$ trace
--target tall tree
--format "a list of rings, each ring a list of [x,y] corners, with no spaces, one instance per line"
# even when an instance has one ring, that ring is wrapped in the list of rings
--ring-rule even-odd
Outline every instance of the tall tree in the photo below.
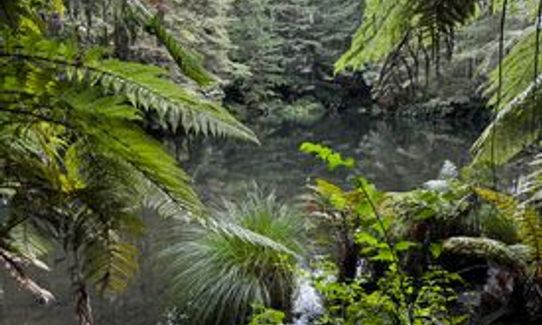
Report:
[[[331,100],[331,92],[337,99],[336,92],[341,90],[333,73],[333,64],[349,43],[352,34],[357,27],[361,16],[361,2],[356,0],[343,0],[331,2],[319,0],[289,0],[279,1],[257,0],[240,0],[235,3],[234,12],[238,17],[231,27],[232,38],[237,47],[235,59],[248,65],[251,74],[239,81],[241,93],[252,98],[246,101],[252,104],[273,99],[277,99],[292,102],[303,97],[317,97],[326,104]]]

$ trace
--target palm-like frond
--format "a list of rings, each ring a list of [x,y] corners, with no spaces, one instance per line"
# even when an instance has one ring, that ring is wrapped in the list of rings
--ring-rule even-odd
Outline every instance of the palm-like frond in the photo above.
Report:
[[[501,94],[499,98],[499,68],[490,73],[490,82],[485,94],[492,95],[488,103],[495,106],[496,115],[492,122],[485,130],[473,146],[472,151],[475,155],[473,163],[475,164],[491,162],[497,165],[501,165],[509,161],[531,144],[539,139],[540,133],[538,108],[540,104],[540,76],[534,78],[536,60],[539,67],[542,63],[542,55],[535,59],[536,36],[538,32],[533,28],[517,41],[502,63],[502,71],[503,77],[501,88]]]
[[[143,25],[155,35],[166,48],[181,70],[185,75],[198,83],[199,85],[204,86],[211,84],[214,80],[203,67],[200,59],[194,54],[183,47],[179,43],[172,35],[170,35],[161,21],[158,14],[152,14],[150,10],[145,4],[138,0],[130,0],[129,3],[139,21]]]
[[[526,89],[500,110],[497,113],[493,120],[476,141],[471,150],[474,155],[473,165],[481,165],[492,163],[498,165],[502,165],[508,162],[519,154],[526,148],[536,142],[540,136],[540,129],[536,120],[539,114],[538,110],[540,103],[540,98],[537,92],[539,92],[537,84],[531,83]]]
[[[202,99],[171,81],[164,78],[168,73],[161,68],[137,63],[114,60],[95,60],[85,63],[79,61],[81,57],[85,57],[89,54],[81,54],[71,49],[73,45],[42,40],[32,45],[24,46],[23,48],[10,46],[4,43],[4,48],[0,50],[0,56],[8,62],[17,62],[22,59],[36,64],[26,76],[25,84],[33,90],[43,91],[47,89],[42,77],[51,77],[50,73],[64,74],[75,82],[94,86],[98,85],[108,92],[126,97],[134,107],[146,115],[163,128],[174,132],[180,129],[197,134],[220,136],[231,136],[254,142],[258,142],[253,132],[233,118],[226,110],[217,104]],[[50,74],[41,73],[37,75],[36,71],[46,71]]]
[[[535,28],[529,28],[522,33],[521,37],[513,43],[509,53],[504,59],[502,63],[502,68],[504,77],[502,88],[502,96],[499,107],[494,108],[498,111],[503,109],[511,103],[518,101],[517,96],[524,93],[523,100],[527,94],[525,91],[531,87],[533,82],[535,57],[534,56],[534,50],[536,43],[536,32]],[[498,76],[499,72],[497,68],[490,72],[490,78],[488,86],[485,93],[491,97],[488,103],[493,106],[498,104],[497,88],[499,80]],[[542,63],[542,57],[539,57],[537,62]]]
[[[374,97],[383,98],[392,98],[406,91],[415,90],[419,84],[421,71],[425,72],[425,84],[429,86],[429,81],[431,64],[434,64],[437,78],[440,74],[442,57],[451,57],[455,40],[456,30],[478,14],[478,0],[460,1],[421,0],[381,1],[375,0],[366,2],[361,26],[353,37],[351,47],[335,64],[335,73],[348,69],[359,70],[377,67],[379,75],[373,88]],[[420,69],[421,62],[425,62],[425,67]]]
[[[519,237],[523,243],[531,248],[531,257],[536,263],[536,271],[537,275],[540,275],[542,270],[542,220],[534,208],[525,203],[521,203],[516,199],[505,194],[486,189],[481,189],[479,188],[475,190],[480,197],[496,206],[502,213],[510,218],[514,218],[518,225],[518,231]]]
[[[197,225],[183,226],[175,230],[173,235],[178,238],[178,243],[165,249],[163,254],[167,261],[173,278],[173,286],[180,307],[201,324],[238,324],[250,314],[252,303],[258,303],[277,308],[287,308],[292,291],[293,281],[293,267],[302,248],[301,242],[303,228],[300,216],[293,211],[278,203],[274,197],[251,196],[246,203],[240,205],[229,203],[205,226]]]
[[[0,85],[0,188],[8,187],[10,192],[8,215],[0,221],[0,259],[19,283],[46,300],[50,298],[47,292],[30,279],[20,265],[31,262],[39,266],[34,249],[26,241],[22,247],[16,235],[20,225],[34,229],[41,235],[59,243],[72,260],[70,269],[77,311],[81,324],[93,324],[87,288],[89,281],[105,293],[115,293],[125,288],[137,270],[137,251],[132,242],[142,231],[143,226],[137,212],[142,203],[151,201],[161,212],[176,215],[186,213],[192,216],[202,216],[203,207],[189,184],[189,178],[159,142],[146,133],[143,128],[149,125],[161,127],[165,132],[236,137],[257,142],[253,133],[233,118],[226,110],[167,79],[167,71],[154,66],[103,58],[103,49],[84,49],[74,41],[46,38],[50,28],[39,16],[33,2],[12,1],[0,7],[0,16],[11,16],[10,24],[0,20],[0,64],[2,68]],[[211,81],[194,57],[173,41],[154,17],[147,23],[171,52],[183,72],[202,85]],[[62,15],[62,2],[55,1],[45,10]],[[263,244],[265,238],[257,238]]]
[[[397,46],[401,39],[410,28],[408,19],[409,15],[408,8],[404,5],[404,1],[367,1],[365,6],[364,21],[354,36],[350,49],[337,61],[335,68],[338,73],[350,66],[355,69],[359,69],[369,62],[379,62]]]
[[[86,137],[88,147],[113,159],[119,159],[123,161],[127,169],[131,169],[143,178],[148,180],[147,184],[137,184],[141,187],[147,185],[160,192],[178,205],[178,211],[186,210],[196,216],[201,215],[202,211],[201,204],[189,184],[189,178],[180,167],[175,159],[163,149],[162,145],[150,137],[138,126],[130,122],[134,118],[134,112],[115,98],[108,97],[100,98],[95,92],[81,91],[77,92],[67,92],[62,97],[69,106],[69,122]]]
[[[542,198],[542,155],[538,155],[531,161],[530,165],[533,170],[529,175],[527,175],[526,180],[522,185],[520,189],[520,194],[526,197],[526,203],[539,209]]]
[[[178,128],[197,134],[219,136],[231,136],[250,141],[257,142],[256,138],[253,132],[233,118],[226,110],[215,103],[199,99],[194,95],[174,83],[163,78],[168,73],[160,68],[136,63],[130,63],[114,60],[106,60],[88,70],[90,82],[99,84],[109,91],[126,96],[134,106],[146,112],[155,112],[154,116],[160,125],[175,132]]]
[[[353,39],[351,47],[336,63],[336,72],[342,71],[348,67],[359,69],[368,63],[379,63],[389,55],[399,50],[408,44],[410,40],[418,42],[416,46],[425,47],[436,47],[441,39],[450,34],[458,27],[476,15],[478,8],[478,4],[476,0],[462,1],[441,1],[435,0],[427,1],[421,0],[383,1],[375,0],[366,2],[363,22]]]
[[[126,286],[136,269],[136,249],[125,241],[125,237],[134,236],[141,232],[142,224],[135,215],[142,194],[132,176],[123,165],[122,161],[116,161],[108,156],[94,153],[80,142],[70,145],[61,141],[50,141],[52,134],[59,131],[43,131],[38,127],[32,127],[24,133],[29,135],[25,137],[18,136],[18,141],[11,144],[12,151],[21,151],[24,156],[8,155],[3,167],[16,170],[19,182],[14,184],[16,195],[9,201],[11,213],[6,224],[16,223],[39,230],[48,238],[60,240],[66,249],[73,252],[77,261],[81,253],[84,260],[80,266],[85,270],[86,280],[96,284],[105,292],[118,292]],[[17,256],[23,256],[34,260],[35,248],[29,252],[29,244],[38,248],[40,243],[17,240],[17,227],[11,229],[3,228],[15,241],[12,247],[19,247]],[[44,132],[49,132],[45,138],[39,134]],[[49,142],[38,142],[44,138]],[[27,161],[21,161],[25,156]]]
[[[85,246],[85,278],[92,283],[96,284],[99,290],[103,293],[119,293],[123,291],[132,279],[138,268],[137,260],[138,250],[136,247],[128,243],[113,241],[109,243],[96,241],[91,245]]]

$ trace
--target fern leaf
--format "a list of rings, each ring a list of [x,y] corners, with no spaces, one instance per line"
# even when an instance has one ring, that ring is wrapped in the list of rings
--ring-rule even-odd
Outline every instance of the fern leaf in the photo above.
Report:
[[[159,142],[151,138],[139,127],[128,121],[135,118],[132,112],[119,102],[119,98],[104,98],[96,97],[96,91],[66,92],[63,97],[66,103],[70,105],[73,116],[70,120],[75,127],[83,132],[92,148],[107,155],[113,159],[122,159],[145,178],[157,189],[170,197],[178,206],[196,216],[202,215],[202,205],[189,185],[189,178],[180,167],[176,161],[162,146]]]
[[[102,293],[120,293],[126,288],[138,269],[137,258],[138,251],[136,247],[127,243],[115,243],[106,244],[98,242],[86,247],[85,254],[86,259],[85,264],[85,278],[91,281],[99,288]]]
[[[541,137],[540,128],[536,127],[533,118],[537,116],[540,103],[540,97],[534,93],[538,91],[538,87],[533,82],[526,90],[506,106],[499,111],[494,119],[477,140],[472,147],[471,151],[474,155],[472,166],[494,163],[497,165],[502,165],[508,162],[522,152],[525,148],[534,143]]]
[[[502,72],[505,77],[502,84],[502,97],[500,101],[496,90],[499,84],[499,68],[493,70],[490,74],[490,81],[486,91],[486,95],[492,95],[489,101],[490,105],[500,104],[494,108],[498,114],[475,143],[471,150],[474,154],[473,165],[492,163],[501,165],[509,161],[540,138],[540,128],[536,126],[535,119],[539,117],[538,108],[540,104],[540,84],[542,80],[542,75],[533,80],[535,60],[542,66],[542,54],[536,59],[533,54],[536,42],[536,30],[532,27],[523,37],[518,40],[502,63]]]
[[[389,55],[398,51],[412,39],[416,41],[418,47],[425,47],[434,48],[439,41],[439,37],[447,35],[457,27],[465,23],[477,15],[478,11],[478,2],[474,0],[465,1],[461,0],[446,1],[432,0],[417,0],[413,1],[399,0],[368,0],[365,5],[363,22],[354,37],[350,49],[336,62],[335,71],[340,72],[349,67],[358,70],[368,63],[380,63]]]
[[[163,23],[158,15],[152,15],[145,5],[138,0],[131,0],[129,2],[138,15],[136,15],[142,22],[142,24],[146,26],[166,48],[182,72],[188,77],[195,81],[201,86],[206,86],[212,83],[213,79],[211,76],[202,65],[201,60],[194,54],[182,47],[176,39],[172,35],[168,33]]]
[[[518,207],[518,202],[511,196],[506,194],[483,188],[474,188],[474,192],[480,197],[486,201],[496,206],[504,215],[508,216],[512,216],[515,214]]]
[[[154,113],[160,125],[174,131],[181,128],[188,132],[198,134],[218,136],[231,136],[258,143],[257,139],[252,131],[240,123],[223,108],[214,103],[199,99],[196,95],[189,92],[170,81],[161,77],[168,73],[160,68],[136,63],[131,63],[114,60],[107,60],[93,66],[93,69],[88,71],[92,84],[98,84],[106,89],[115,93],[125,95],[133,105],[146,113]]]
[[[38,65],[45,65],[56,72],[70,78],[70,82],[88,82],[92,86],[99,86],[111,93],[124,96],[129,100],[131,104],[164,128],[175,132],[181,128],[188,133],[201,134],[207,136],[230,136],[253,142],[259,143],[254,133],[248,128],[239,122],[226,110],[218,104],[204,100],[164,77],[169,74],[166,70],[153,66],[136,63],[113,60],[96,61],[83,63],[78,62],[79,55],[71,43],[60,43],[43,40],[21,48],[6,45],[0,52],[0,56],[18,62],[23,59]]]
[[[524,244],[532,248],[532,259],[536,261],[537,274],[542,274],[542,221],[536,210],[524,203],[519,202],[514,198],[505,194],[500,193],[485,189],[475,189],[475,192],[481,197],[496,206],[503,214],[515,219],[518,226],[518,230],[519,236]]]
[[[500,102],[500,106],[495,108],[497,112],[511,105],[511,103],[519,103],[532,93],[533,84],[534,66],[535,59],[534,56],[534,50],[536,42],[536,32],[535,28],[529,28],[523,33],[519,39],[512,43],[512,47],[502,62],[502,70],[504,77],[502,87],[502,97]],[[490,80],[484,95],[490,96],[489,105],[496,105],[498,102],[497,89],[499,81],[499,68],[495,68],[489,75]],[[542,64],[542,54],[537,60]]]

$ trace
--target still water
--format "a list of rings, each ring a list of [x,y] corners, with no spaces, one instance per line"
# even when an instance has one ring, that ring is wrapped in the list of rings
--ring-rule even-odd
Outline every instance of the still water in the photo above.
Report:
[[[306,185],[316,177],[325,177],[344,184],[353,175],[362,175],[376,183],[379,188],[392,191],[408,190],[436,177],[446,159],[460,166],[469,160],[469,148],[479,131],[467,123],[445,121],[435,122],[424,122],[408,120],[377,120],[364,116],[351,117],[344,116],[326,119],[312,126],[284,126],[257,130],[262,146],[221,141],[209,141],[198,146],[190,160],[183,164],[193,176],[195,184],[202,198],[207,202],[224,197],[239,197],[246,182],[256,181],[262,187],[275,190],[280,197],[291,198],[306,191]],[[148,235],[142,242],[141,266],[138,278],[127,292],[120,297],[94,300],[97,325],[156,325],[164,307],[165,297],[161,267],[152,258],[155,254],[153,244],[160,235],[154,220]],[[55,271],[49,274],[36,274],[41,283],[56,292],[57,302],[49,306],[40,306],[27,294],[19,290],[0,272],[0,325],[76,325],[71,304],[69,279],[65,276],[66,266],[60,255],[50,261]],[[354,158],[359,162],[354,170],[330,173],[320,162],[297,151],[303,141],[319,142],[331,147],[344,155]]]

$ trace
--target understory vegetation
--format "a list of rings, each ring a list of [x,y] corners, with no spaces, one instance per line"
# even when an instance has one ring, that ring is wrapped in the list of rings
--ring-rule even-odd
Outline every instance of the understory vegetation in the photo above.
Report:
[[[0,7],[0,324],[159,325],[306,325],[539,324],[542,320],[542,157],[540,153],[542,54],[542,0],[46,0],[2,0]],[[446,127],[449,138],[421,126],[413,139],[400,127],[408,119]],[[460,158],[451,147],[461,146],[460,133],[472,124],[477,136]],[[403,186],[404,176],[425,175],[435,165],[441,166],[438,176]],[[212,157],[233,161],[237,174],[225,164],[215,165]],[[315,127],[326,121],[341,121],[324,130]],[[264,157],[250,156],[250,149],[259,146]],[[430,150],[437,147],[448,155],[445,160]],[[252,180],[255,171],[272,173]],[[381,185],[379,174],[391,180]],[[294,170],[302,176],[287,178]]]

